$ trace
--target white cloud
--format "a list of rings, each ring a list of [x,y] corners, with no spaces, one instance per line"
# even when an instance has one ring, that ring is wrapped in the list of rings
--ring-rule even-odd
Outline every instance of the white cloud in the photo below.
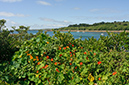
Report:
[[[72,9],[76,10],[80,10],[80,8],[76,7]]]
[[[69,25],[57,24],[45,24],[41,25],[37,24],[33,24],[35,25],[30,25],[30,29],[41,29],[52,28],[56,28],[68,26]]]
[[[42,5],[50,6],[51,4],[47,2],[43,1],[38,1],[36,2]]]
[[[61,21],[48,18],[41,18],[39,19],[45,21],[50,22],[59,23],[66,24],[70,24],[72,22],[66,21],[68,20]]]
[[[18,17],[22,17],[29,16],[29,15],[20,14],[16,14],[8,12],[0,12],[0,16],[9,17],[16,17],[14,16]]]
[[[11,2],[9,3],[14,2],[19,2],[23,0],[0,0],[0,1],[5,2]]]

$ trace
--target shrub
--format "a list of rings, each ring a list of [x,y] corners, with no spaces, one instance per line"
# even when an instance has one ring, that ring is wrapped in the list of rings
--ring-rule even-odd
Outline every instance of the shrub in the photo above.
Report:
[[[122,50],[120,52],[116,49],[110,49],[107,51],[100,51],[97,49],[93,49],[96,44],[93,43],[97,42],[98,44],[97,40],[91,38],[91,41],[89,38],[89,40],[92,44],[92,50],[89,46],[88,48],[88,44],[90,45],[91,44],[87,42],[87,47],[85,47],[85,43],[79,39],[74,39],[70,33],[61,33],[57,31],[57,32],[54,31],[55,35],[52,37],[42,34],[30,40],[25,41],[23,45],[21,46],[20,50],[16,52],[11,63],[10,62],[11,65],[6,66],[8,64],[2,64],[7,67],[2,71],[0,76],[1,78],[0,80],[5,81],[10,84],[20,84],[43,85],[43,84],[48,85],[48,84],[55,85],[65,85],[70,84],[74,85],[78,84],[83,85],[91,85],[95,84],[95,83],[99,85],[112,84],[114,85],[120,83],[118,84],[126,85],[124,84],[129,84],[129,68],[129,64],[128,59],[129,61],[129,57],[128,53]],[[101,42],[103,39],[102,37]],[[105,43],[104,46],[106,46]]]
[[[39,32],[35,35],[31,34],[33,33],[30,34],[26,32],[29,30],[29,27],[21,26],[20,25],[18,29],[15,29],[15,27],[11,27],[13,28],[13,30],[9,30],[5,28],[4,23],[5,25],[6,20],[3,24],[3,22],[1,22],[2,21],[4,20],[0,20],[0,25],[0,28],[4,28],[5,29],[1,30],[0,35],[0,59],[1,57],[0,62],[1,63],[5,61],[11,61],[12,57],[16,51],[18,51],[23,43],[27,40],[32,39],[30,38],[35,37],[42,33],[42,32],[40,29]],[[14,34],[14,31],[18,33],[16,34]]]

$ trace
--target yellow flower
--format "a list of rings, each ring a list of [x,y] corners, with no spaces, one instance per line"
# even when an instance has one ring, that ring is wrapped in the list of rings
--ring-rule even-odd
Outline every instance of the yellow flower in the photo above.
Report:
[[[37,77],[40,75],[36,74],[36,78]]]
[[[43,56],[43,54],[40,55]]]
[[[92,82],[94,81],[94,78],[91,74],[91,72],[88,77],[88,80]]]
[[[79,79],[82,80],[82,78]]]
[[[22,57],[21,55],[20,58]]]

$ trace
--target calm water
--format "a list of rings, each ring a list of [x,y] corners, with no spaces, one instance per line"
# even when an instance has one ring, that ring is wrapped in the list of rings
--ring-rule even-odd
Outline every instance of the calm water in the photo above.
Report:
[[[79,38],[81,36],[83,37],[81,38],[82,40],[87,39],[88,39],[89,36],[89,38],[93,37],[97,39],[99,39],[100,35],[105,36],[109,35],[105,32],[71,32],[71,33],[75,39]],[[32,30],[28,31],[28,33],[36,34],[38,31],[35,31]],[[52,31],[48,31],[47,34],[50,34],[48,35],[53,36],[53,32]],[[64,31],[60,31],[63,33],[67,33],[67,31],[62,32]],[[43,33],[44,33],[44,32],[43,31]]]

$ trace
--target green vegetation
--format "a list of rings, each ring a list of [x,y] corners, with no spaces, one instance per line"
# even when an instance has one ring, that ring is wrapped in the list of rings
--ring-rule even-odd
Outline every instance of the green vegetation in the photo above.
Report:
[[[76,25],[78,24],[70,25],[67,27],[63,27],[56,30],[129,30],[129,22],[127,21],[119,22],[113,21],[115,22],[105,22],[95,23],[91,25],[89,24],[80,24]]]
[[[14,37],[10,37],[15,35],[10,35],[8,30],[3,30],[0,34],[3,37],[6,32],[8,35],[8,39],[4,38],[0,39],[0,44],[4,44],[4,48],[7,50],[3,50],[0,48],[3,52],[8,50],[10,51],[13,50],[13,54],[10,56],[8,51],[4,57],[8,59],[6,60],[0,57],[1,59],[0,66],[0,84],[3,85],[7,84],[8,85],[78,85],[76,84],[83,85],[95,85],[93,84],[102,85],[119,85],[117,84],[124,85],[128,85],[129,83],[129,53],[127,52],[129,49],[129,34],[125,32],[121,32],[120,34],[110,33],[107,34],[110,36],[101,36],[98,40],[92,37],[92,38],[81,40],[81,38],[75,40],[73,36],[70,32],[66,33],[60,33],[59,31],[55,31],[53,30],[54,35],[52,37],[46,34],[47,33],[43,34],[40,30],[37,35],[33,36],[27,33],[25,33],[30,28],[28,27],[20,26],[18,32],[22,34],[18,34]],[[14,47],[10,49],[6,49],[7,46],[11,46]],[[12,44],[13,38],[14,38],[14,42],[19,42],[17,43]],[[6,39],[10,43],[5,43],[7,42]],[[24,27],[24,30],[20,28]],[[21,38],[19,37],[22,36]]]
[[[7,20],[0,20],[0,28],[2,28],[3,28],[3,30],[1,29],[0,34],[0,64],[3,60],[7,60],[7,61],[11,60],[11,58],[15,52],[16,51],[18,51],[23,43],[25,43],[23,42],[32,38],[32,37],[36,37],[37,36],[41,33],[42,33],[41,29],[36,35],[31,34],[33,33],[28,34],[27,32],[29,29],[29,27],[21,26],[20,25],[18,29],[15,29],[17,27],[12,27],[13,30],[10,30],[9,32],[8,28],[7,30],[5,25],[6,21]],[[14,34],[14,31],[18,33],[19,34]]]

